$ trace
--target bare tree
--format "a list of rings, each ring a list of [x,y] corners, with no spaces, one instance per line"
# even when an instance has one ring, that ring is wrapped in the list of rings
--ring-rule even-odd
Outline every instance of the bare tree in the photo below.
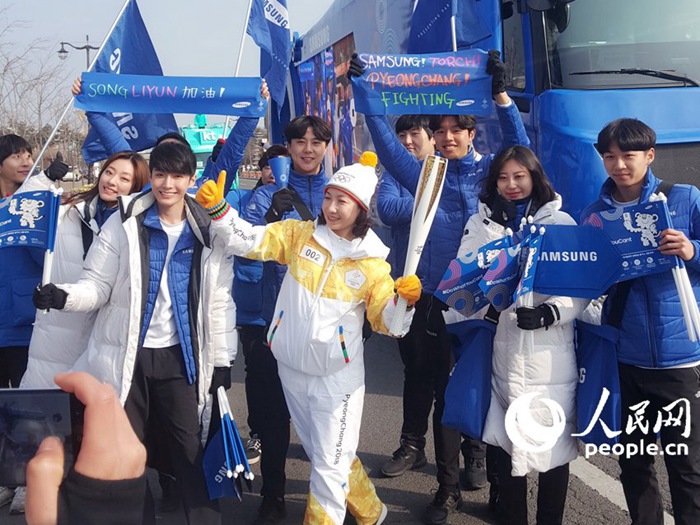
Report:
[[[55,51],[46,40],[36,39],[28,44],[19,44],[13,36],[20,31],[27,31],[28,25],[25,21],[9,20],[9,7],[0,8],[0,134],[12,133],[25,137],[37,151],[43,146],[69,99],[67,84],[68,73],[65,63],[57,60]],[[79,147],[85,132],[85,127],[76,115],[72,115],[61,124],[54,149],[61,148],[79,151]],[[66,159],[71,163],[77,163],[79,159]]]

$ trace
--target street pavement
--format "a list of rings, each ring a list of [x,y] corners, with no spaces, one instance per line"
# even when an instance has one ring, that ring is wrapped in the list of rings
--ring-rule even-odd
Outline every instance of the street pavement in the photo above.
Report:
[[[424,467],[393,479],[382,478],[378,470],[397,447],[402,419],[402,365],[395,340],[375,334],[366,344],[366,398],[358,453],[377,489],[378,494],[388,507],[389,513],[385,524],[419,525],[422,513],[437,486],[432,433],[430,429],[426,451],[429,463]],[[616,459],[597,456],[588,461],[580,457],[572,464],[564,523],[568,525],[626,525],[630,523],[619,481],[619,469]],[[294,431],[287,464],[287,517],[283,524],[302,524],[308,488],[310,465]],[[464,504],[460,511],[452,514],[447,521],[449,525],[496,524],[487,506],[488,488],[472,492],[463,492]],[[255,494],[245,493],[242,502],[229,499],[222,502],[222,524],[251,524],[261,500],[259,494],[260,480],[253,481]],[[234,368],[234,384],[228,395],[242,436],[247,435],[243,359],[241,354]],[[528,483],[528,498],[530,523],[535,523],[536,493],[537,478],[531,474]],[[158,523],[164,525],[185,525],[182,510],[159,515]],[[666,475],[662,463],[656,462],[667,511],[670,514],[670,500]],[[0,508],[0,525],[12,525],[24,523],[23,516],[9,516],[8,506]],[[151,474],[150,479],[155,495],[159,497],[158,478]],[[259,465],[253,465],[253,471],[259,476]],[[668,515],[665,524],[670,524],[674,521]]]

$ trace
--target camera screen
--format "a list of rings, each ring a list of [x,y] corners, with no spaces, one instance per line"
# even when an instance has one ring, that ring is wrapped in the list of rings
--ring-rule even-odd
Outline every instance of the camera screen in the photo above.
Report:
[[[65,473],[74,463],[79,441],[75,439],[82,431],[82,405],[70,394],[57,390],[36,390],[0,389],[0,486],[16,486],[25,484],[25,471],[27,463],[35,454],[43,439],[50,436],[56,436],[63,442],[65,453]],[[78,431],[74,437],[72,430],[74,423]]]

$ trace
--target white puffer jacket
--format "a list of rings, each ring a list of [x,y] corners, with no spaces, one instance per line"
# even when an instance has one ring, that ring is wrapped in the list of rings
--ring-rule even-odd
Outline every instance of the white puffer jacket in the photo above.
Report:
[[[65,311],[81,312],[99,310],[86,350],[77,362],[74,369],[87,371],[100,380],[113,385],[122,403],[126,401],[132,381],[142,319],[142,294],[144,279],[148,278],[148,268],[143,268],[141,260],[142,241],[139,218],[156,202],[149,190],[136,196],[120,197],[120,211],[105,222],[99,237],[93,245],[85,261],[84,269],[77,284],[60,284],[68,294]],[[187,222],[203,247],[200,262],[199,300],[196,313],[197,324],[190,328],[196,331],[197,347],[195,357],[197,361],[199,414],[205,441],[211,415],[211,396],[209,392],[214,367],[226,367],[235,355],[237,336],[235,329],[235,307],[231,295],[233,272],[232,258],[227,256],[222,239],[211,233],[209,215],[188,195],[186,201]]]
[[[532,470],[544,472],[572,461],[578,455],[576,439],[570,436],[576,431],[575,399],[578,376],[574,346],[574,320],[588,304],[587,300],[533,293],[533,304],[537,306],[545,302],[558,308],[560,319],[548,328],[531,331],[518,329],[514,304],[501,313],[494,341],[492,364],[492,396],[483,436],[484,442],[504,448],[512,456],[512,475],[523,476]],[[551,449],[540,452],[532,452],[515,445],[506,432],[505,419],[507,409],[520,397],[529,393],[539,393],[538,397],[530,402],[529,411],[535,422],[546,427],[552,426],[553,421],[550,410],[540,401],[544,398],[552,399],[563,408],[566,424],[562,434]],[[465,254],[505,235],[504,227],[490,220],[490,209],[480,202],[479,212],[469,219],[460,247],[459,254]],[[575,221],[567,214],[561,211],[561,198],[557,195],[556,199],[544,205],[534,214],[534,223],[541,224],[575,225]],[[537,445],[541,436],[522,436]],[[474,316],[481,319],[486,311],[485,307]],[[530,349],[530,340],[535,343]]]
[[[21,381],[20,388],[56,388],[53,378],[56,374],[68,371],[85,349],[97,312],[71,313],[51,309],[48,313],[37,312],[30,343],[27,369]],[[59,212],[52,270],[50,278],[51,282],[73,282],[78,279],[82,270],[84,249],[82,231],[82,224],[86,224],[92,231],[95,239],[100,230],[94,219],[97,199],[93,199],[91,203],[81,202],[75,205],[61,205]],[[36,191],[50,188],[52,181],[42,172],[24,183],[20,191]]]

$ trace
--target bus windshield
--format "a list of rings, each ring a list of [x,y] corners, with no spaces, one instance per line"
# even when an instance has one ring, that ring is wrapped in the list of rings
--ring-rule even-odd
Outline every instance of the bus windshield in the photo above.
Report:
[[[552,86],[569,89],[601,89],[695,86],[700,84],[700,10],[698,0],[674,0],[667,2],[656,0],[575,0],[542,14],[545,18],[550,78]]]

